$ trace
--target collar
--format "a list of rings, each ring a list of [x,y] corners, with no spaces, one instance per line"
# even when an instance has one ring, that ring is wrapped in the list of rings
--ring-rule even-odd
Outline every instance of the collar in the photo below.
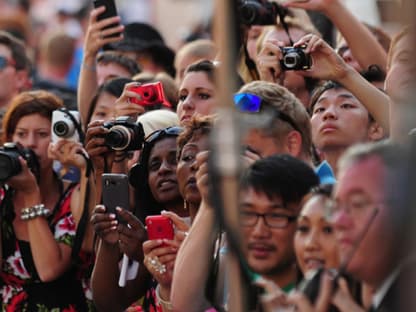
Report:
[[[412,262],[416,261],[416,254],[411,254],[397,265],[395,269],[391,272],[383,282],[381,285],[374,294],[372,300],[372,305],[374,308],[378,308],[390,288],[394,282],[398,277],[404,266],[408,265]]]

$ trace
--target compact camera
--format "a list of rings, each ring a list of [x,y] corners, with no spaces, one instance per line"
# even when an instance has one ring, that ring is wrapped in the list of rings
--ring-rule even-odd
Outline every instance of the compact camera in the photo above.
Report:
[[[304,52],[305,46],[298,47],[282,47],[281,49],[283,57],[281,61],[281,66],[282,70],[307,70],[311,68],[312,64],[312,60],[310,55]]]
[[[13,176],[18,175],[22,170],[22,168],[19,160],[19,156],[23,157],[26,161],[28,166],[37,178],[39,178],[39,163],[37,157],[34,152],[30,149],[22,147],[19,143],[6,142],[3,146],[0,147],[0,182],[3,183]]]
[[[140,99],[134,98],[129,98],[130,102],[144,107],[148,109],[158,109],[163,106],[167,107],[171,107],[170,103],[166,100],[161,82],[156,82],[154,83],[150,83],[144,84],[137,86],[131,87],[129,90],[134,92],[140,95]]]
[[[285,16],[289,11],[285,8],[284,8],[275,2],[270,2],[262,0],[241,0],[240,3],[238,10],[239,10],[239,15],[240,23],[248,26],[255,25],[275,25],[276,23],[277,16],[281,15]]]
[[[61,139],[67,139],[67,140],[79,142],[80,138],[77,128],[79,128],[80,122],[80,115],[78,111],[72,111],[54,110],[52,116],[52,142],[56,142]]]
[[[107,122],[102,125],[110,131],[105,135],[105,144],[112,149],[118,151],[125,151],[138,150],[142,147],[144,140],[145,134],[142,125],[133,121],[130,117],[125,116],[121,116],[114,121]]]

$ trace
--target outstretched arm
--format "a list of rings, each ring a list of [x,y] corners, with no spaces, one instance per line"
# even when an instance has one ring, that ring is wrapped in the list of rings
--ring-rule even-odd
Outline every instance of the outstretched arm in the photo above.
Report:
[[[88,28],[86,33],[84,47],[84,53],[79,80],[78,85],[78,92],[77,96],[78,102],[78,110],[80,111],[82,123],[86,125],[88,112],[90,108],[90,103],[97,88],[96,61],[96,58],[99,51],[104,45],[119,41],[122,37],[122,35],[115,37],[108,37],[109,35],[123,32],[124,26],[118,25],[121,19],[118,16],[104,19],[98,22],[98,16],[105,11],[105,7],[100,7],[91,11]],[[104,30],[104,28],[117,23],[117,26],[112,27]]]
[[[284,6],[295,8],[302,8],[302,9],[319,11],[326,15],[335,25],[345,39],[353,55],[365,71],[370,65],[378,65],[381,69],[386,70],[387,54],[376,38],[367,27],[356,18],[340,0],[306,0],[301,2],[287,2]]]
[[[313,64],[310,70],[299,72],[305,76],[326,80],[331,80],[339,82],[355,96],[367,109],[375,119],[384,129],[388,134],[389,128],[389,97],[384,93],[367,81],[356,71],[350,66],[346,64],[338,54],[322,39],[315,35],[306,35],[297,42],[295,46],[307,45],[305,52],[310,54],[313,60]]]

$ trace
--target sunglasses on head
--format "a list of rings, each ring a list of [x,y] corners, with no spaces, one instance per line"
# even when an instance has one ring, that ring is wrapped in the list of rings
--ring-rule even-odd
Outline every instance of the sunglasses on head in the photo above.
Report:
[[[246,93],[238,93],[234,94],[233,98],[235,106],[240,112],[247,113],[260,113],[264,111],[265,105],[271,111],[273,111],[275,117],[290,124],[296,131],[301,132],[296,124],[292,118],[288,115],[280,111],[275,108],[270,104],[261,98],[261,97],[254,94]]]
[[[4,56],[0,56],[0,70],[6,69],[5,68],[9,65],[14,66],[15,64],[16,63],[12,60],[9,60],[8,58]]]
[[[177,136],[184,130],[180,127],[176,126],[171,126],[173,127],[168,127],[164,129],[157,130],[152,133],[145,139],[145,143],[147,144],[151,144],[158,140],[162,139],[164,137]]]

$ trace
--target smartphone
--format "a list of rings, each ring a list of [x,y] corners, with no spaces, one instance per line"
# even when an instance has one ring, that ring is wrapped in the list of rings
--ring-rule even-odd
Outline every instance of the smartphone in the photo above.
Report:
[[[126,174],[105,173],[102,176],[102,194],[103,204],[105,207],[107,213],[113,213],[117,215],[116,211],[116,207],[120,207],[124,209],[129,209],[129,187],[128,178]],[[124,219],[117,217],[119,222],[125,223]]]
[[[115,0],[94,0],[93,3],[95,8],[97,8],[101,6],[105,6],[106,10],[101,14],[97,17],[99,21],[107,18],[113,17],[118,15],[115,3]],[[104,28],[105,29],[115,27],[119,25],[118,23],[114,23]],[[117,37],[121,34],[120,33],[116,33],[105,37]]]
[[[145,220],[149,240],[164,239],[173,240],[174,236],[174,230],[172,221],[168,217],[160,215],[154,215],[152,216],[147,216]]]

